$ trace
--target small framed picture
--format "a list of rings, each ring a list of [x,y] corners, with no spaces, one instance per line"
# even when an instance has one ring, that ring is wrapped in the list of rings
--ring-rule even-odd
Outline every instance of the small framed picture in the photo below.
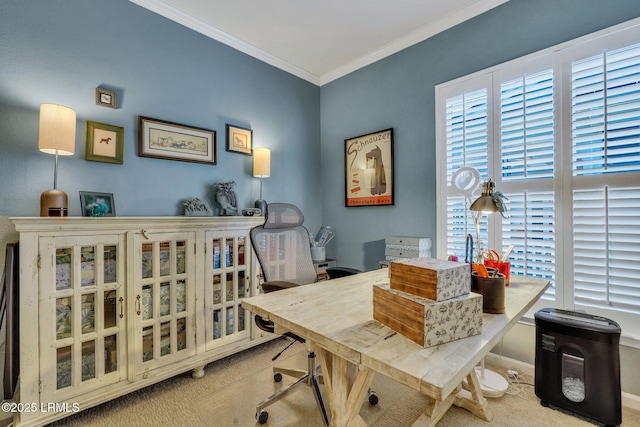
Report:
[[[86,121],[86,133],[85,160],[119,164],[123,164],[124,128],[117,126],[91,121]]]
[[[247,155],[252,155],[252,130],[228,124],[226,125],[227,135],[227,140],[226,151],[235,152]]]
[[[101,88],[96,88],[96,105],[112,108],[116,109],[116,92]]]
[[[80,196],[82,216],[92,217],[116,216],[114,198],[113,193],[104,193],[80,191]]]

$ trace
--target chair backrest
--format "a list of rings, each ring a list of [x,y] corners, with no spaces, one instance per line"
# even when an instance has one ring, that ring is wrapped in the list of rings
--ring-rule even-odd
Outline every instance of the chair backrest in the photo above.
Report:
[[[317,275],[312,260],[310,248],[310,240],[308,230],[302,225],[304,217],[301,211],[295,205],[282,203],[272,203],[267,206],[264,224],[253,228],[250,233],[251,242],[263,272],[265,281],[285,281],[302,285],[317,282]]]

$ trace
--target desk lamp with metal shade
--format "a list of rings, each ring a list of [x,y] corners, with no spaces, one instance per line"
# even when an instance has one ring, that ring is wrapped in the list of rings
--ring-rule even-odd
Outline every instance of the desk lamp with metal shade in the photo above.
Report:
[[[473,215],[476,229],[477,241],[478,248],[477,262],[482,264],[482,249],[480,235],[480,221],[483,214],[499,212],[503,214],[506,208],[502,202],[503,197],[501,193],[495,192],[495,184],[490,178],[483,183],[483,190],[481,195],[473,202],[469,208]],[[485,397],[495,398],[503,396],[509,385],[506,379],[501,375],[491,370],[485,369],[485,362],[483,358],[479,367],[476,367],[477,374],[480,386]]]
[[[66,156],[73,155],[75,150],[76,112],[72,109],[61,105],[53,104],[42,104],[40,107],[39,136],[38,146],[39,150],[46,153],[55,155],[54,172],[54,180],[53,189],[45,191],[41,194],[40,203],[40,216],[68,216],[68,198],[65,192],[57,188],[58,158],[59,155]]]
[[[253,149],[253,176],[260,178],[260,198],[255,201],[254,207],[261,210],[261,214],[265,216],[267,203],[262,197],[262,184],[263,178],[267,178],[270,177],[270,149],[261,147]]]

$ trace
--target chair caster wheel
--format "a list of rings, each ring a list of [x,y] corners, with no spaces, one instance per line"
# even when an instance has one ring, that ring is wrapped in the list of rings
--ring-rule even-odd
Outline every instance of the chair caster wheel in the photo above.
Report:
[[[260,411],[256,416],[257,419],[260,424],[265,424],[267,421],[269,416],[268,412],[264,410],[260,410]]]
[[[370,391],[372,392],[369,392],[368,400],[370,405],[373,406],[377,405],[379,401],[379,399],[377,395],[374,391]]]
[[[283,377],[281,373],[279,372],[275,372],[273,376],[274,381],[278,383],[282,381]]]

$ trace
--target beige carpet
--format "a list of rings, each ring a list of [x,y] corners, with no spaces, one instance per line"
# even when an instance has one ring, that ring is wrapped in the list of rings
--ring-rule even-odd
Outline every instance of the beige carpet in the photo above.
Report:
[[[277,340],[208,365],[204,378],[194,379],[187,373],[56,422],[55,426],[198,426],[255,426],[255,404],[282,386],[272,381],[271,357],[283,348],[283,341]],[[535,426],[592,426],[593,424],[561,412],[541,406],[530,385],[511,386],[508,394],[498,399],[490,399],[490,408],[495,416],[490,424],[477,418],[465,410],[452,407],[437,426],[445,427],[486,426],[522,427]],[[377,406],[362,405],[361,416],[372,427],[395,427],[410,426],[420,415],[427,400],[417,392],[380,375],[376,375],[372,386],[381,400]],[[311,390],[303,388],[268,408],[269,416],[268,426],[323,426]],[[296,344],[274,363],[278,366],[306,368],[306,352],[303,345]],[[640,413],[624,409],[623,414],[623,426],[640,426]],[[521,381],[533,382],[532,378],[521,375]],[[291,382],[286,376],[283,383]]]

